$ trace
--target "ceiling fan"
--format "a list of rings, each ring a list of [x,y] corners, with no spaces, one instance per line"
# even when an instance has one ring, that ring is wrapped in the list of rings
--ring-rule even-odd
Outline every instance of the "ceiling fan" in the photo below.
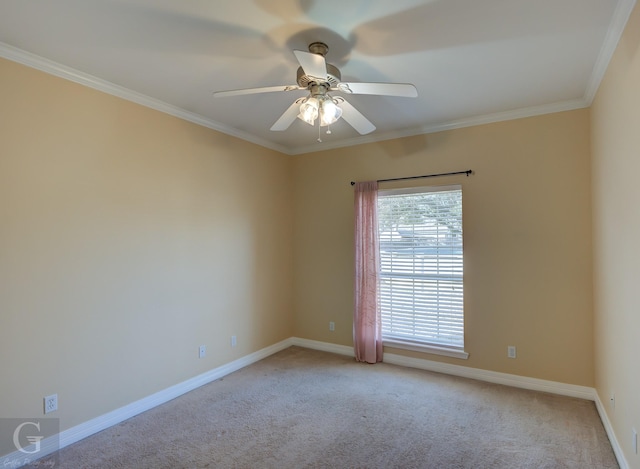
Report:
[[[214,92],[214,97],[224,97],[271,92],[303,90],[309,91],[309,95],[295,100],[291,105],[273,125],[270,130],[275,131],[285,131],[298,118],[312,126],[316,125],[315,120],[319,118],[319,134],[321,127],[327,127],[327,134],[331,133],[329,126],[342,117],[349,124],[363,136],[375,130],[375,126],[360,112],[341,96],[331,96],[329,92],[339,92],[345,94],[357,94],[408,97],[417,97],[417,90],[413,84],[401,83],[377,83],[341,82],[341,74],[339,69],[333,65],[326,63],[325,57],[328,51],[328,46],[321,42],[315,42],[309,45],[309,52],[297,50],[292,51],[300,65],[297,71],[297,85],[285,85]]]

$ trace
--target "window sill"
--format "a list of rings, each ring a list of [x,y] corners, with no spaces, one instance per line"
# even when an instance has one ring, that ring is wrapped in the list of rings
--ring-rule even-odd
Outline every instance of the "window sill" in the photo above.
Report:
[[[414,351],[457,358],[466,360],[469,356],[468,353],[461,349],[431,345],[413,343],[396,340],[383,340],[383,345],[387,347]]]

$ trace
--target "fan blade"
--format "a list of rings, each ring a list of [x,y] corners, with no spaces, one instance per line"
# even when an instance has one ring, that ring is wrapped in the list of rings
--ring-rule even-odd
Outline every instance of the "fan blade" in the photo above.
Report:
[[[363,115],[349,103],[342,98],[338,98],[339,106],[342,110],[342,118],[348,123],[357,131],[362,135],[368,134],[377,128]]]
[[[383,96],[417,97],[418,95],[417,90],[413,84],[397,83],[343,83],[338,83],[338,85],[335,89],[342,92],[352,94],[385,95]]]
[[[258,88],[240,89],[234,90],[214,92],[213,95],[215,97],[223,97],[243,95],[274,92],[299,90],[306,89],[296,85],[281,85],[279,86],[266,87]]]
[[[298,50],[293,51],[305,74],[309,76],[323,80],[327,80],[327,72],[325,58],[321,55]]]
[[[287,129],[293,123],[300,111],[300,105],[304,98],[300,98],[295,101],[281,116],[273,125],[270,130],[273,131],[283,131]]]

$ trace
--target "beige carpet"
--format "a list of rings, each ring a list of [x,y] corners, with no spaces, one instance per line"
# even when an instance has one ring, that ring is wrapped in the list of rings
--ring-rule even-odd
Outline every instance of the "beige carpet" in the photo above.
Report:
[[[618,468],[617,463],[593,402],[503,386],[385,364],[369,365],[356,363],[351,358],[293,347],[59,451],[59,467],[67,469],[88,468],[487,468]]]

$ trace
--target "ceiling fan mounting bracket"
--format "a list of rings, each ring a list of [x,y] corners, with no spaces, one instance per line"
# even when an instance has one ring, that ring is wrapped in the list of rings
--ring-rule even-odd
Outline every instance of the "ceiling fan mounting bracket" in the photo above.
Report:
[[[309,52],[320,55],[324,57],[325,57],[329,49],[327,45],[325,43],[321,42],[314,42],[309,45]]]

